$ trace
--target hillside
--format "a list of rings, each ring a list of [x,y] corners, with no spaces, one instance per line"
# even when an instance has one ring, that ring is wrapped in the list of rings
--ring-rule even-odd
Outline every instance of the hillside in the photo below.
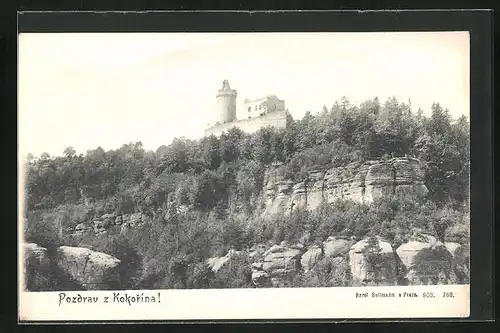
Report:
[[[314,116],[308,113],[285,129],[263,128],[251,136],[233,128],[219,137],[211,136],[195,141],[180,138],[154,151],[145,151],[140,143],[130,143],[116,150],[104,151],[101,147],[78,156],[70,146],[63,157],[51,157],[45,154],[36,159],[30,156],[26,170],[25,240],[28,290],[44,290],[108,288],[214,288],[280,286],[335,286],[384,284],[468,283],[469,207],[469,124],[465,116],[452,123],[448,111],[435,103],[430,117],[423,116],[420,109],[415,115],[409,106],[392,98],[381,105],[376,97],[357,106],[344,99]]]

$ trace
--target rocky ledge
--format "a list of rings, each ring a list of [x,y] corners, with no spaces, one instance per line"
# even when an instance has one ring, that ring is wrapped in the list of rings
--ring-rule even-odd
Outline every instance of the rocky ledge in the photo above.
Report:
[[[138,213],[126,214],[105,214],[88,222],[77,224],[72,233],[73,237],[79,237],[84,235],[93,233],[98,236],[107,234],[109,230],[114,230],[118,233],[122,234],[126,234],[131,230],[139,226],[141,226],[147,223],[151,220],[147,215],[137,212]]]
[[[378,160],[361,163],[352,163],[346,166],[321,170],[312,170],[309,174],[308,180],[296,183],[283,177],[283,166],[277,166],[267,172],[265,180],[266,209],[264,214],[269,215],[288,212],[299,207],[306,208],[312,210],[319,206],[323,201],[332,202],[338,199],[349,199],[362,203],[370,203],[380,197],[392,195],[396,193],[404,193],[425,194],[429,191],[423,182],[422,162],[413,158],[406,157],[402,158],[394,158],[387,161]]]

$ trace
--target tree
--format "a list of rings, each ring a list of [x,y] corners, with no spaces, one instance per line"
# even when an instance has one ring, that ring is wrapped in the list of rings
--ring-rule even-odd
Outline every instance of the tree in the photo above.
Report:
[[[239,145],[240,147],[240,141],[243,136],[243,132],[239,128],[235,127],[230,129],[227,133],[223,133],[220,137],[220,157],[222,161],[228,163],[237,160],[240,156]]]
[[[64,155],[68,158],[72,158],[76,153],[75,149],[73,147],[69,146],[64,149]]]
[[[167,146],[167,152],[160,157],[161,171],[167,168],[169,172],[184,172],[188,170],[189,164],[188,152],[190,143],[187,139],[183,138],[174,138],[171,145]]]
[[[207,168],[211,170],[216,170],[220,166],[221,162],[221,157],[219,153],[220,142],[218,138],[213,135],[209,135],[211,136],[206,137],[201,140],[201,144],[202,156],[201,155],[202,164]]]
[[[428,124],[428,133],[432,136],[438,136],[447,135],[450,130],[451,117],[448,109],[443,109],[439,103],[433,103],[431,107],[432,114],[431,115],[431,120]]]
[[[29,163],[33,162],[34,158],[33,154],[29,153],[26,155],[26,161]]]
[[[103,250],[107,253],[114,256],[120,260],[119,266],[117,269],[119,276],[119,282],[118,289],[134,289],[138,281],[141,271],[141,261],[142,259],[130,241],[122,236],[112,237]]]
[[[274,160],[274,156],[272,154],[272,150],[271,146],[272,144],[273,128],[269,127],[265,127],[257,131],[253,137],[253,157],[263,165],[268,165]]]
[[[208,170],[206,170],[196,178],[196,186],[194,194],[195,205],[200,208],[204,210],[208,210],[214,207],[220,198],[220,193],[218,193],[217,189],[218,178],[216,173]]]

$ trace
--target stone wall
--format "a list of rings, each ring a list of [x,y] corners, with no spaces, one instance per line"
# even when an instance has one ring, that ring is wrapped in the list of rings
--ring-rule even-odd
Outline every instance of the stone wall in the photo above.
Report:
[[[287,124],[287,111],[278,111],[276,112],[272,112],[258,117],[252,118],[243,119],[232,122],[227,123],[217,124],[205,130],[205,137],[212,134],[218,136],[225,132],[234,127],[238,127],[243,131],[249,133],[253,133],[257,131],[262,127],[271,126],[278,128],[286,128]]]

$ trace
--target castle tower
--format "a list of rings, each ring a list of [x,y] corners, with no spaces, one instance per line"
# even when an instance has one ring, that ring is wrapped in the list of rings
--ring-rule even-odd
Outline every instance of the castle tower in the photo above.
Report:
[[[224,123],[231,122],[236,120],[236,103],[237,91],[231,89],[228,80],[224,80],[222,88],[217,92],[216,99],[216,109],[217,117],[216,121],[220,123]]]

